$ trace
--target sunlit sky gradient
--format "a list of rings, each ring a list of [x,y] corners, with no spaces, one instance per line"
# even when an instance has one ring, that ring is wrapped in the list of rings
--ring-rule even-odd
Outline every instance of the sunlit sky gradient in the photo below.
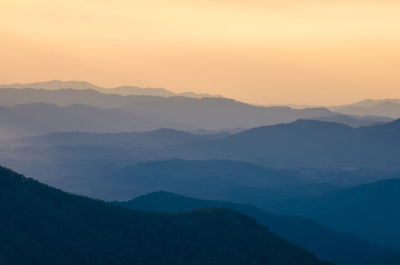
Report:
[[[218,94],[257,104],[286,103],[319,105],[348,103],[365,98],[400,97],[400,1],[382,0],[280,0],[272,1],[250,0],[112,0],[0,0],[0,83],[31,82],[55,79],[68,80],[85,80],[108,87],[126,84],[147,87],[165,87],[176,92],[191,91]]]

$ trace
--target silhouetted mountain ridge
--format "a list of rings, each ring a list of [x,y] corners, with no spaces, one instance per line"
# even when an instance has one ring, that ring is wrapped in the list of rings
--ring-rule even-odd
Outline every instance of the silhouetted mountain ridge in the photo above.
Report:
[[[234,128],[248,128],[265,124],[272,124],[293,121],[300,118],[310,118],[333,115],[334,113],[324,108],[306,109],[294,109],[287,107],[257,107],[230,99],[220,98],[204,98],[200,99],[181,97],[133,96],[124,96],[112,94],[103,94],[93,90],[81,90],[65,89],[53,91],[34,89],[0,89],[0,105],[10,107],[17,105],[35,103],[48,103],[60,106],[68,106],[76,104],[82,104],[99,108],[116,108],[136,116],[147,118],[151,122],[156,122],[161,123],[174,122],[178,124],[192,125],[194,129],[199,128],[203,129],[216,130]],[[146,123],[136,123],[137,127],[145,127]],[[168,126],[177,129],[182,129],[178,127]]]
[[[0,167],[0,210],[2,214],[0,221],[0,261],[5,265],[30,264],[58,264],[63,265],[82,264],[106,264],[110,265],[139,264],[147,265],[166,264],[213,264],[217,265],[225,264],[306,265],[328,264],[320,261],[310,253],[279,238],[254,220],[235,211],[219,209],[200,210],[184,214],[167,214],[132,211],[98,201],[65,193],[32,180]]]
[[[18,105],[8,108],[4,107],[0,109],[0,122],[2,125],[0,129],[0,139],[39,135],[53,132],[68,131],[105,132],[146,131],[162,128],[177,128],[191,130],[197,128],[192,125],[173,121],[166,119],[162,120],[155,118],[149,117],[115,108],[113,109],[106,109],[79,104],[63,107],[47,103],[33,103],[29,104]]]
[[[387,123],[393,120],[394,119],[386,117],[370,116],[360,116],[350,115],[338,114],[338,115],[323,117],[318,117],[313,119],[316,120],[331,122],[344,124],[353,127],[373,126]]]
[[[370,99],[366,100],[352,104],[341,106],[330,107],[331,111],[339,112],[344,114],[353,115],[359,115],[363,116],[368,115],[384,116],[394,118],[396,119],[400,117],[400,99],[388,99],[376,100]]]
[[[328,260],[336,264],[361,264],[366,261],[392,252],[391,250],[383,248],[348,234],[332,230],[316,222],[302,218],[280,215],[271,214],[249,205],[231,203],[220,201],[214,201],[195,199],[164,191],[160,191],[138,197],[130,201],[124,202],[114,202],[134,210],[145,210],[169,212],[184,212],[196,209],[216,207],[234,209],[254,218],[261,224],[265,225],[271,229],[271,231],[287,239],[291,242],[307,249],[323,259]]]
[[[22,84],[8,84],[0,85],[0,88],[25,89],[25,88],[42,89],[49,90],[72,89],[82,90],[89,89],[96,90],[102,93],[109,94],[119,94],[124,96],[131,95],[138,95],[159,96],[166,97],[179,96],[183,96],[196,98],[209,97],[215,97],[214,95],[208,94],[202,94],[191,92],[175,93],[164,88],[142,88],[134,86],[120,86],[112,88],[106,88],[92,84],[86,81],[69,81],[51,80],[53,81],[38,82]]]
[[[400,136],[399,119],[386,124],[356,128],[352,128],[343,124],[313,120],[299,120],[292,123],[258,127],[240,132],[222,139],[208,140],[199,140],[170,147],[166,151],[170,156],[188,159],[203,159],[208,158],[241,160],[263,165],[283,167],[320,167],[394,169],[399,168],[400,162]]]
[[[226,133],[194,134],[186,131],[182,131],[173,129],[162,128],[153,131],[137,132],[100,133],[78,132],[57,132],[39,136],[20,138],[4,142],[3,145],[16,147],[20,146],[41,147],[48,147],[61,145],[66,146],[91,145],[101,145],[119,147],[129,150],[133,148],[149,148],[160,149],[169,145],[180,144],[198,139],[216,139],[225,137],[230,134]]]
[[[321,222],[335,229],[348,232],[378,243],[395,248],[400,249],[400,231],[397,226],[400,222],[400,178],[394,178],[330,192],[310,198],[287,200],[276,202],[274,207],[268,206],[266,209],[277,213],[295,215],[307,217]]]
[[[248,104],[231,99],[206,97],[198,98],[191,98],[180,96],[165,97],[150,95],[125,95],[102,93],[94,89],[89,85],[84,85],[84,89],[75,89],[65,88],[58,90],[52,90],[28,88],[19,89],[7,88],[0,89],[0,106],[12,108],[17,105],[46,103],[64,107],[79,104],[102,109],[112,109],[121,111],[121,117],[117,118],[122,121],[124,125],[115,126],[115,119],[104,119],[103,124],[109,121],[109,126],[114,128],[113,132],[126,131],[126,127],[135,128],[139,131],[155,129],[164,127],[188,130],[204,129],[209,130],[219,130],[254,127],[294,121],[298,119],[336,119],[331,117],[339,115],[325,108],[311,108],[297,109],[284,106],[262,107]],[[373,124],[388,119],[376,117],[341,118],[342,121],[354,127]],[[56,111],[53,118],[68,123],[65,117],[61,116],[60,111]],[[44,122],[40,124],[36,124],[37,130],[42,126],[51,128],[55,125]],[[21,136],[34,135],[33,133],[28,134],[32,129],[28,127],[21,130],[28,132]],[[88,131],[107,132],[98,128],[92,128]],[[43,129],[39,134],[54,132]],[[126,118],[127,113],[138,118]],[[3,126],[11,132],[12,125],[8,126]],[[74,131],[76,128],[66,128],[65,131]],[[35,114],[35,110],[31,109],[32,114]],[[96,119],[102,119],[99,115]],[[77,120],[81,117],[73,117]]]

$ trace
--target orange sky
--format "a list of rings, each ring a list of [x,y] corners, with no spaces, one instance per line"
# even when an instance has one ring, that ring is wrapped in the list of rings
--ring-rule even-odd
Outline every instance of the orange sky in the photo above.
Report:
[[[384,0],[231,0],[149,0],[143,1],[125,0],[0,0],[0,83],[30,82],[56,79],[65,80],[85,80],[107,87],[129,84],[146,87],[164,87],[177,92],[190,91],[219,94],[258,104],[285,103],[320,105],[325,104],[342,104],[365,98],[400,97],[400,1]]]

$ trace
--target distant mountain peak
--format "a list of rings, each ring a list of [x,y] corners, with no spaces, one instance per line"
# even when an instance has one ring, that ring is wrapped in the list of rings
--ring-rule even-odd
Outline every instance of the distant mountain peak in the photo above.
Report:
[[[371,115],[376,116],[396,118],[400,118],[400,99],[395,99],[380,99],[379,100],[369,99],[352,104],[332,107],[330,108],[334,111],[350,115],[367,116]]]
[[[331,126],[338,127],[345,127],[350,128],[350,127],[344,124],[335,122],[319,120],[309,119],[299,119],[295,121],[291,124],[297,125],[299,124],[302,125],[311,126],[316,125],[321,127],[322,126],[333,127]]]
[[[97,89],[102,87],[93,84],[86,81],[67,81],[55,80],[51,80],[49,81],[38,82],[26,83],[22,83],[6,84],[0,85],[0,88],[13,88],[17,89],[32,88],[40,89],[53,90],[64,89],[68,88],[83,89]]]
[[[141,196],[135,199],[144,198],[154,198],[164,200],[164,199],[177,198],[184,198],[191,199],[191,198],[175,193],[162,190],[157,191],[153,192]]]
[[[179,96],[193,98],[220,97],[222,97],[218,95],[214,95],[201,93],[189,92],[179,93],[175,93],[167,89],[163,88],[144,88],[133,86],[126,85],[110,88],[106,88],[101,86],[95,85],[89,82],[85,81],[73,81],[52,80],[48,81],[27,83],[22,83],[6,84],[0,85],[0,88],[20,89],[31,88],[35,89],[54,90],[68,89],[83,90],[91,89],[106,94],[119,94],[125,96],[133,95],[154,96],[168,97]]]

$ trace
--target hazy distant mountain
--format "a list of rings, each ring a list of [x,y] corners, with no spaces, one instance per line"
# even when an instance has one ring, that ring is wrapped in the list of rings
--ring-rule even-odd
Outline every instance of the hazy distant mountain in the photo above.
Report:
[[[85,81],[70,81],[50,80],[52,81],[38,82],[28,83],[24,83],[4,84],[0,85],[0,88],[7,88],[20,89],[29,88],[40,89],[51,90],[66,89],[70,88],[79,89],[85,90],[83,89],[101,89],[101,87],[90,83]]]
[[[238,161],[227,161],[205,160],[200,161],[166,160],[171,156],[162,149],[170,143],[180,143],[197,139],[221,139],[225,135],[193,135],[178,131],[164,129],[150,132],[134,133],[101,134],[76,132],[58,133],[4,142],[0,148],[0,163],[52,185],[68,191],[106,200],[121,200],[158,190],[168,190],[192,196],[250,203],[258,205],[266,200],[298,197],[314,195],[339,188],[343,185],[352,185],[389,177],[393,177],[394,173],[371,172],[340,170],[289,170],[265,168]],[[165,160],[167,161],[148,161],[150,160]]]
[[[265,212],[253,206],[241,204],[237,204],[220,201],[212,201],[196,199],[166,192],[156,192],[125,202],[116,203],[134,210],[146,210],[168,212],[185,212],[203,208],[225,208],[237,210],[244,214],[255,218],[259,223],[267,226],[273,232],[295,244],[300,246],[312,252],[322,259],[327,260],[335,264],[347,264],[352,265],[361,264],[366,261],[393,252],[377,245],[368,242],[352,235],[332,230],[321,224],[307,219],[282,215],[276,215]]]
[[[339,115],[330,116],[326,117],[318,117],[313,119],[316,120],[325,121],[344,124],[353,127],[359,127],[377,125],[387,123],[393,121],[393,118],[374,116],[363,116],[347,115],[343,115],[339,114]]]
[[[263,265],[311,265],[328,264],[318,260],[314,255],[280,238],[251,218],[232,210],[214,209],[196,211],[189,213],[176,214],[156,213],[133,211],[99,201],[69,194],[42,184],[0,167],[0,210],[2,214],[0,221],[0,263],[6,265],[29,264],[91,265],[96,264],[118,265],[131,264],[156,265],[173,264],[183,264],[238,265],[246,264]]]
[[[139,195],[160,190],[167,190],[187,195],[208,198],[225,199],[229,197],[235,197],[240,198],[240,193],[238,189],[241,187],[253,187],[264,188],[285,185],[295,185],[301,183],[299,172],[288,170],[278,170],[260,167],[245,162],[231,161],[208,160],[200,161],[168,160],[164,161],[152,161],[144,163],[139,163],[114,171],[111,177],[104,176],[104,181],[109,182],[108,188],[108,197],[111,197],[111,187],[114,191],[113,199],[117,196],[121,198],[128,198],[134,195]]]
[[[335,229],[348,232],[378,243],[392,247],[400,250],[400,179],[391,179],[331,192],[311,198],[305,199],[287,200],[279,202],[273,207],[269,207],[269,210],[279,213],[302,216],[317,220]]]
[[[287,107],[258,107],[236,101],[230,99],[218,98],[207,98],[199,99],[180,97],[127,96],[103,94],[93,90],[78,90],[68,89],[52,91],[47,90],[27,89],[0,89],[0,106],[12,107],[19,104],[44,103],[54,104],[64,107],[79,104],[99,108],[112,108],[127,112],[135,117],[139,116],[144,118],[143,123],[136,123],[136,127],[142,130],[147,130],[152,126],[147,126],[146,119],[151,123],[154,121],[164,123],[163,127],[168,127],[176,129],[188,129],[188,125],[195,129],[217,130],[226,129],[249,128],[256,126],[273,124],[285,122],[290,122],[300,118],[306,118],[325,117],[337,114],[323,108],[309,109],[294,109]],[[119,119],[124,122],[124,117]],[[95,119],[101,119],[101,115]],[[127,124],[126,127],[132,127]]]
[[[77,132],[57,132],[44,135],[15,139],[1,143],[0,145],[11,147],[40,147],[63,146],[80,146],[84,145],[95,146],[108,146],[117,147],[129,150],[140,148],[157,149],[161,149],[167,146],[172,145],[180,144],[191,141],[203,139],[217,139],[226,137],[230,134],[226,133],[194,134],[189,132],[170,129],[158,129],[153,131],[137,132],[102,133]]]
[[[389,117],[396,119],[400,118],[400,99],[392,99],[374,100],[370,99],[348,105],[331,107],[330,109],[336,112],[339,112],[344,114],[353,115],[365,116],[369,115]]]
[[[132,95],[139,95],[158,96],[165,97],[180,96],[196,98],[211,97],[221,97],[209,94],[200,94],[192,92],[174,93],[166,89],[162,88],[143,88],[131,86],[121,86],[113,88],[105,88],[100,86],[94,85],[88,82],[84,81],[69,81],[51,80],[53,81],[40,82],[21,84],[8,84],[0,85],[0,88],[5,88],[22,89],[27,88],[40,89],[51,90],[70,89],[83,90],[87,89],[96,90],[102,93],[107,94],[117,94],[125,96]]]
[[[266,164],[276,164],[290,166],[297,166],[302,163],[314,163],[318,166],[324,166],[324,157],[321,157],[321,152],[324,152],[329,144],[337,142],[349,135],[353,134],[354,129],[346,125],[321,121],[305,120],[299,120],[292,123],[264,126],[243,131],[219,140],[200,140],[181,145],[173,146],[167,149],[166,153],[170,153],[173,156],[179,156],[187,158],[199,159],[214,158],[222,158],[251,161]]]
[[[266,168],[239,161],[210,160],[190,161],[170,159],[173,155],[162,148],[172,143],[195,142],[199,139],[207,139],[221,140],[229,136],[217,134],[211,135],[193,135],[178,131],[164,129],[150,132],[104,134],[73,132],[58,133],[3,142],[0,146],[0,163],[59,188],[76,193],[107,200],[126,199],[146,193],[159,190],[167,190],[191,196],[250,203],[260,205],[271,199],[277,199],[316,195],[346,186],[355,185],[397,176],[398,171],[364,170],[333,168],[303,168],[292,170]],[[153,180],[147,182],[147,178]]]
[[[191,131],[191,133],[200,135],[215,134],[234,134],[244,130],[246,130],[246,128],[231,128],[233,129],[225,128],[227,129],[216,130],[198,129]]]
[[[2,142],[0,149],[0,162],[23,173],[65,190],[108,200],[123,199],[158,190],[167,190],[187,195],[263,205],[266,200],[300,196],[316,195],[333,189],[337,186],[361,184],[381,179],[397,177],[399,169],[400,122],[392,122],[385,125],[359,128],[355,129],[341,124],[317,121],[298,121],[293,123],[256,128],[233,135],[222,134],[196,135],[185,132],[167,129],[138,133],[105,133],[63,132]],[[297,169],[291,170],[276,169],[260,167],[254,164],[272,167]],[[205,159],[202,161],[183,161],[170,158],[193,159]],[[149,160],[167,160],[156,162],[149,162]]]
[[[250,203],[258,205],[265,201],[303,196],[310,196],[337,189],[342,187],[323,182],[323,173],[321,179],[313,179],[313,174],[304,174],[295,170],[288,170],[265,168],[238,161],[219,161],[215,160],[189,161],[180,160],[148,161],[135,152],[130,152],[125,149],[109,146],[56,146],[45,148],[26,147],[13,149],[0,149],[0,162],[38,180],[67,191],[105,200],[126,200],[130,198],[159,190],[167,190],[187,195],[210,199],[216,199]],[[355,178],[355,176],[336,173],[342,177]],[[140,153],[146,150],[139,149]]]
[[[377,126],[354,128],[341,124],[321,121],[302,120],[291,123],[260,127],[247,130],[218,140],[200,140],[170,147],[164,152],[172,157],[178,157],[188,159],[229,159],[246,161],[269,166],[292,167],[335,167],[352,169],[357,168],[375,168],[388,169],[399,168],[400,162],[400,120]]]
[[[339,108],[351,105],[353,106],[362,107],[371,107],[378,104],[386,102],[391,102],[400,104],[400,99],[392,98],[388,98],[386,99],[366,99],[352,104],[335,106],[331,107],[333,108]]]
[[[141,131],[152,130],[160,128],[174,128],[191,130],[197,127],[186,124],[167,120],[169,119],[160,119],[133,113],[118,109],[107,109],[87,106],[85,105],[73,105],[66,107],[60,107],[52,104],[38,103],[19,105],[10,108],[0,107],[0,139],[12,138],[37,135],[53,132],[62,131],[112,132],[135,131]]]
[[[129,86],[118,86],[120,87],[98,89],[99,92],[107,94],[117,94],[125,96],[133,95],[142,96],[154,96],[169,97],[176,96],[178,95],[166,89],[162,88],[144,88]],[[195,93],[193,93],[193,95],[198,95]]]
[[[204,98],[221,97],[223,97],[219,95],[215,95],[204,93],[200,93],[188,92],[184,92],[182,93],[178,93],[177,95],[179,96],[195,98]]]
[[[268,108],[262,107],[257,107],[229,99],[219,98],[214,98],[192,99],[181,97],[175,97],[162,100],[153,97],[145,100],[126,105],[124,109],[136,112],[140,112],[151,113],[163,119],[175,119],[187,123],[193,124],[200,128],[214,130],[224,128],[247,128],[267,124],[275,124],[284,121],[292,121],[299,117],[305,117],[328,116],[334,114],[326,109],[303,109],[299,110],[286,107],[272,107]]]

